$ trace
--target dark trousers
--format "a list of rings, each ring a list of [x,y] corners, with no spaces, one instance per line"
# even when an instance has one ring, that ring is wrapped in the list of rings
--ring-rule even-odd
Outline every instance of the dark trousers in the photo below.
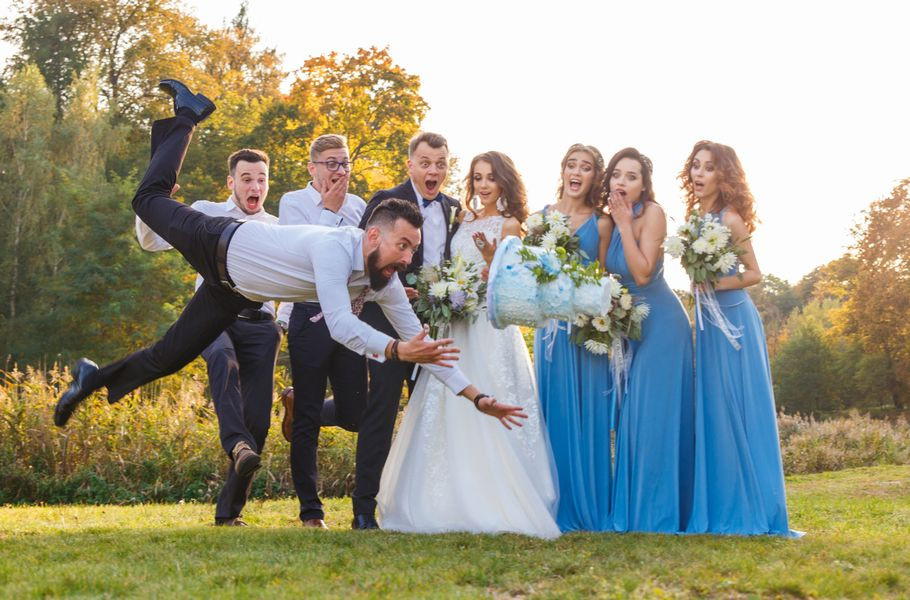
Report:
[[[369,361],[369,392],[367,405],[361,418],[356,455],[356,481],[353,496],[353,511],[355,515],[373,515],[376,508],[376,500],[382,471],[390,449],[404,382],[408,380],[409,392],[413,383],[410,379],[415,364],[388,360],[382,363]],[[399,336],[382,312],[378,304],[367,301],[360,318],[371,326],[397,339]]]
[[[294,404],[291,443],[291,473],[300,505],[300,520],[324,518],[324,511],[317,490],[317,450],[320,425],[338,425],[350,431],[357,431],[367,398],[367,369],[365,357],[350,350],[332,339],[324,319],[314,322],[310,319],[322,311],[317,304],[296,303],[290,317],[288,332],[288,342],[294,390]],[[328,380],[331,384],[334,397],[334,411],[324,411],[324,401]]]
[[[115,402],[137,387],[178,370],[194,359],[228,327],[242,308],[260,308],[262,303],[251,301],[218,285],[216,250],[220,234],[235,220],[225,217],[210,217],[168,197],[175,183],[194,129],[194,123],[183,116],[178,117],[154,122],[152,134],[153,145],[151,161],[132,202],[133,210],[151,229],[177,249],[205,280],[188,303],[178,319],[158,342],[115,362],[102,367],[95,379],[86,383],[91,390],[107,386],[109,402]]]
[[[257,453],[262,453],[269,428],[273,396],[274,369],[280,341],[279,326],[272,320],[251,321],[239,318],[201,353],[207,364],[209,384],[218,421],[222,447],[230,458],[233,447],[240,441],[247,442]],[[237,474],[231,459],[226,475],[226,481],[217,503],[215,516],[216,520],[240,517],[248,497],[253,478],[253,474],[243,477]]]

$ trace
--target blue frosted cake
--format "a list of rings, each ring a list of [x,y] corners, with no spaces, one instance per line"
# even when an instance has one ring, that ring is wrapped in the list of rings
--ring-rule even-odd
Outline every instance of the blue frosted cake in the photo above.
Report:
[[[537,264],[524,262],[518,251],[523,247],[520,238],[509,236],[499,244],[489,271],[487,294],[487,314],[494,327],[503,328],[510,324],[537,327],[541,326],[549,319],[572,321],[578,313],[596,315],[606,313],[611,301],[609,280],[605,277],[597,284],[585,284],[577,288],[568,276],[559,272],[561,265],[555,254],[538,247],[527,247],[538,259]],[[531,266],[539,266],[556,276],[555,280],[539,285]]]

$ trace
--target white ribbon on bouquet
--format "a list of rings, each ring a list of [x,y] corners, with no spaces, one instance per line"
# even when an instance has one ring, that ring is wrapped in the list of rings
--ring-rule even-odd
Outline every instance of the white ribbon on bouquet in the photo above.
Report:
[[[709,285],[700,285],[695,288],[696,320],[700,330],[704,331],[704,321],[719,328],[733,348],[738,350],[742,347],[737,340],[742,334],[742,330],[731,322],[721,310],[713,286]]]

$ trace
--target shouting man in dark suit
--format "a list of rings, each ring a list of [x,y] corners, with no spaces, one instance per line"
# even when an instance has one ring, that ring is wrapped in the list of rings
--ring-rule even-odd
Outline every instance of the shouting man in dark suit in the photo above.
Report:
[[[449,157],[446,138],[438,134],[420,131],[410,142],[407,164],[408,180],[393,189],[376,192],[366,208],[359,227],[364,228],[376,206],[385,199],[396,198],[415,203],[423,214],[422,243],[417,250],[407,271],[399,274],[410,299],[414,299],[418,293],[406,284],[405,277],[425,265],[435,265],[450,257],[450,244],[460,209],[459,201],[440,192],[448,171]],[[375,519],[376,501],[382,470],[389,452],[404,381],[411,386],[414,363],[390,362],[369,365],[370,380],[367,406],[361,418],[356,460],[356,483],[353,495],[354,529],[377,529],[378,525]],[[395,330],[375,303],[367,302],[360,318],[373,327],[395,337]]]

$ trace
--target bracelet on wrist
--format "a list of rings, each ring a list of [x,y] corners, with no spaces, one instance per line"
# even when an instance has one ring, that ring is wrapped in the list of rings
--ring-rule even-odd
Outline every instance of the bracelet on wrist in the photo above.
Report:
[[[401,340],[393,340],[390,352],[392,360],[398,361],[400,360],[398,351],[398,347]]]
[[[489,395],[486,394],[481,392],[482,393],[478,393],[473,399],[473,402],[475,406],[475,408],[479,411],[481,410],[479,406],[479,400],[483,398],[489,398]]]

